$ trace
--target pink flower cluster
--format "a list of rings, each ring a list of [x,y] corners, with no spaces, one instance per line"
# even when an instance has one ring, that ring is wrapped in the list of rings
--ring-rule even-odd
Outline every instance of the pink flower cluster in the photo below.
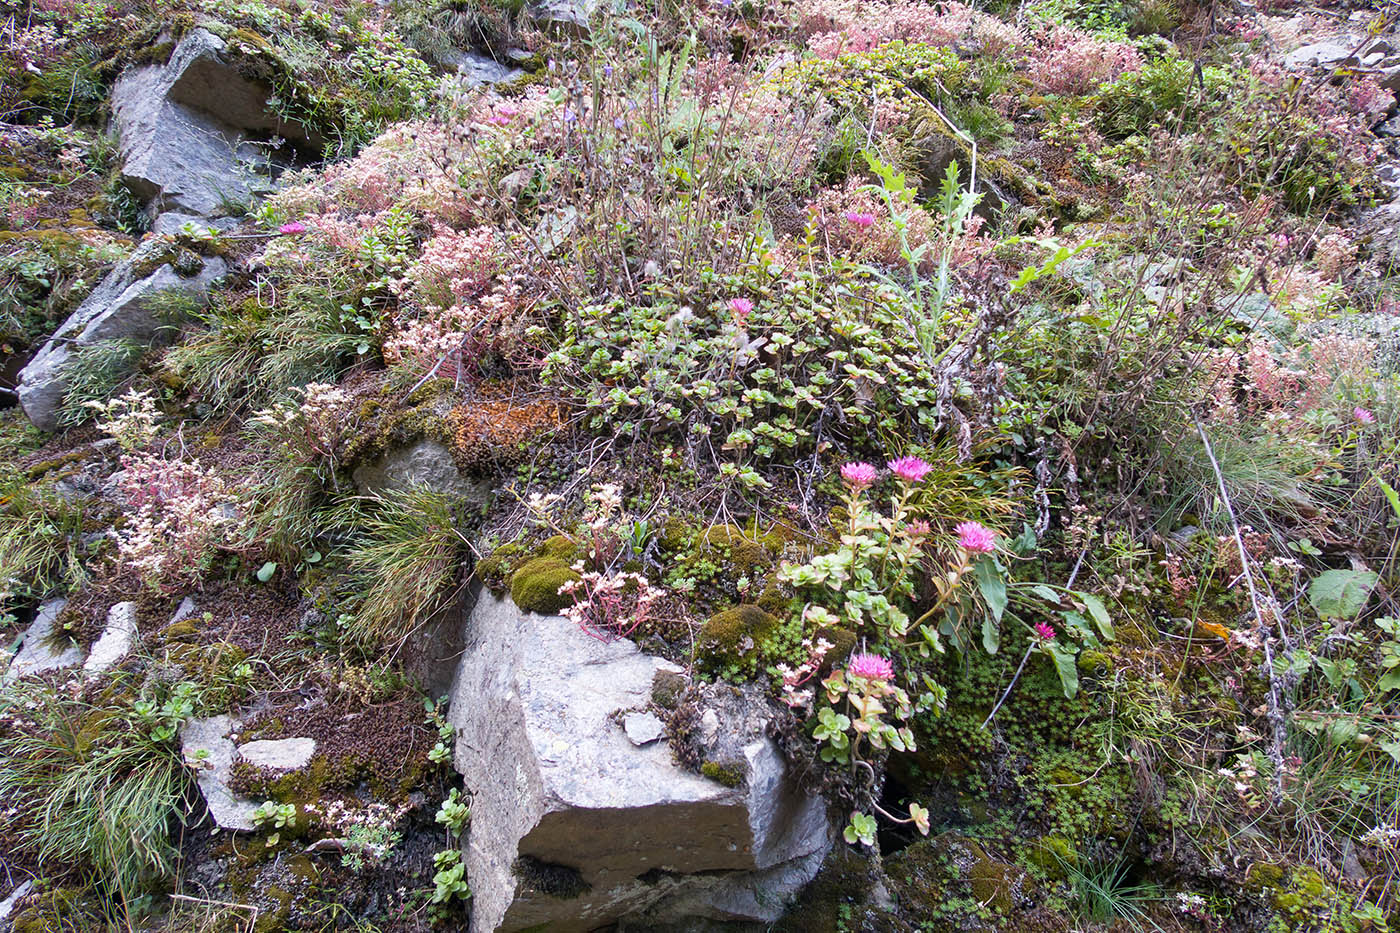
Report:
[[[887,659],[878,655],[867,653],[853,654],[848,662],[847,669],[848,674],[859,677],[869,681],[890,681],[894,675],[894,669],[892,663]]]
[[[1134,47],[1124,43],[1103,39],[1070,27],[1056,26],[1041,36],[1029,63],[1029,75],[1035,86],[1045,92],[1062,95],[1087,93],[1105,81],[1109,81],[1126,72],[1140,69],[1144,63],[1140,54]]]
[[[425,243],[418,260],[409,272],[412,294],[423,303],[444,308],[456,302],[476,297],[485,291],[502,265],[494,229],[483,226],[470,231],[460,231],[438,225],[433,237]]]
[[[996,536],[994,532],[977,522],[973,521],[965,521],[958,524],[955,529],[958,536],[958,545],[970,553],[990,553],[996,550]]]
[[[932,466],[920,458],[912,456],[905,456],[888,462],[887,466],[896,477],[910,483],[919,483],[932,471]]]
[[[933,469],[931,465],[922,459],[914,456],[906,456],[889,461],[885,466],[899,479],[909,483],[921,483]],[[849,486],[857,490],[871,486],[879,479],[880,470],[869,462],[848,462],[840,467],[840,473],[844,482]]]
[[[124,563],[153,587],[167,591],[185,586],[200,575],[202,562],[228,540],[239,524],[233,495],[218,476],[204,470],[198,462],[168,461],[149,455],[123,457],[123,470],[119,485],[134,513],[118,536],[118,551]]]
[[[872,485],[879,478],[879,472],[877,468],[868,462],[851,462],[843,465],[840,470],[843,481],[854,489],[858,490]]]

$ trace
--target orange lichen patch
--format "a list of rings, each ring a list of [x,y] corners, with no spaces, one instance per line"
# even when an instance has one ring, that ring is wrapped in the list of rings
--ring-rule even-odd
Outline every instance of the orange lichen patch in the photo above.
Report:
[[[509,398],[481,397],[454,408],[446,417],[445,424],[454,456],[463,469],[480,470],[495,465],[518,463],[528,455],[531,441],[557,429],[561,422],[560,407],[557,402],[545,400],[520,401]]]

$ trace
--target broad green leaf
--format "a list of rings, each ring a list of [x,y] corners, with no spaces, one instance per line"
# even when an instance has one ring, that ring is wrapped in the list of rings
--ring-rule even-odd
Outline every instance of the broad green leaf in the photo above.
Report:
[[[256,573],[256,577],[258,581],[264,583],[268,582],[276,571],[278,566],[277,562],[267,561]]]
[[[989,655],[995,655],[999,649],[999,625],[989,616],[984,616],[982,623],[982,631],[983,647]]]
[[[1377,482],[1385,495],[1397,517],[1400,517],[1400,493],[1384,481],[1377,477]]]
[[[1066,698],[1073,699],[1077,694],[1079,687],[1078,673],[1075,653],[1064,648],[1051,641],[1047,646],[1055,665]]]
[[[998,569],[991,558],[984,556],[974,564],[973,571],[980,593],[995,621],[999,623],[1008,603],[1007,589]]]
[[[1383,692],[1400,689],[1400,667],[1389,671],[1380,678],[1377,685],[1378,689]]]
[[[1114,629],[1108,612],[1102,601],[1095,595],[1085,592],[1079,592],[1078,595],[1085,604],[1088,612],[1103,638],[1107,640],[1114,640]]]
[[[1364,608],[1379,577],[1375,572],[1338,569],[1324,572],[1312,581],[1308,588],[1308,600],[1322,620],[1353,620]]]

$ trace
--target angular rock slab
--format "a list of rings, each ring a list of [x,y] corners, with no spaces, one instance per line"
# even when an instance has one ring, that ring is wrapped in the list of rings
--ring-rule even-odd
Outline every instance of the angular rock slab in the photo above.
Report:
[[[216,825],[227,830],[250,831],[255,828],[253,814],[258,804],[235,795],[229,786],[236,749],[235,743],[228,737],[235,724],[228,715],[219,716],[190,720],[180,730],[182,754],[185,763],[196,770],[196,781]]]
[[[90,676],[102,673],[119,663],[129,652],[138,634],[136,622],[137,604],[131,600],[114,604],[108,611],[106,627],[91,649],[88,657],[83,664],[83,672]]]
[[[71,643],[61,647],[54,647],[50,642],[56,620],[66,605],[66,599],[55,599],[42,604],[34,621],[24,633],[20,649],[11,661],[4,675],[4,682],[10,682],[21,677],[76,666],[82,663],[84,655],[80,647]]]
[[[251,136],[278,137],[305,144],[317,144],[299,124],[284,122],[266,108],[272,89],[246,77],[231,63],[225,41],[204,29],[193,30],[177,45],[168,63],[131,69],[117,80],[110,99],[123,162],[122,181],[147,203],[153,215],[169,210],[211,217],[233,204],[246,205],[270,187],[268,179],[257,171],[267,163],[267,151],[246,141]]]
[[[151,239],[126,260],[118,264],[69,317],[22,370],[17,394],[24,412],[37,427],[54,431],[59,425],[59,412],[66,387],[62,371],[76,348],[114,339],[154,341],[162,324],[154,311],[154,298],[173,293],[202,298],[212,283],[226,272],[227,264],[219,257],[205,258],[201,271],[190,277],[181,276],[167,263],[144,276],[140,274],[167,244]]]
[[[472,930],[515,931],[540,926],[559,933],[590,930],[631,917],[681,915],[728,920],[775,921],[786,897],[813,877],[829,847],[832,834],[824,803],[798,791],[774,743],[763,736],[733,734],[747,781],[731,789],[678,766],[668,743],[634,744],[614,714],[646,707],[657,675],[680,670],[669,662],[643,654],[627,639],[604,643],[562,617],[524,614],[507,599],[483,593],[471,615],[449,714],[457,732],[455,763],[472,795],[475,814],[465,851],[472,888]]]
[[[307,766],[315,752],[317,742],[311,737],[296,737],[273,740],[256,740],[239,746],[238,755],[241,760],[258,767],[281,771],[295,770]]]

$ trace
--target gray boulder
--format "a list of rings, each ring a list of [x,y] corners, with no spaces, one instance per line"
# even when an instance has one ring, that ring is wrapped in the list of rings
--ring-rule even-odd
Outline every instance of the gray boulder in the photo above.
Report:
[[[210,216],[245,207],[270,185],[265,173],[272,159],[286,156],[254,141],[276,138],[310,147],[320,145],[298,124],[283,121],[266,108],[272,89],[245,76],[235,67],[225,41],[205,29],[195,29],[177,45],[168,64],[145,66],[127,71],[115,83],[111,98],[113,120],[123,161],[122,181],[147,203],[153,216],[167,210]]]
[[[473,51],[451,50],[438,56],[441,66],[445,69],[456,73],[464,87],[471,88],[486,84],[508,84],[526,75],[525,70],[501,63],[490,57]]]
[[[154,340],[163,324],[156,312],[159,297],[175,294],[201,299],[213,282],[224,274],[228,265],[218,256],[202,260],[202,267],[190,275],[182,275],[169,263],[159,265],[154,271],[146,271],[169,247],[169,242],[155,237],[142,245],[133,255],[114,268],[51,337],[20,373],[19,402],[34,425],[49,431],[59,427],[59,412],[66,386],[62,371],[76,348],[117,339]]]
[[[1393,202],[1364,211],[1358,219],[1357,226],[1360,241],[1367,245],[1385,271],[1400,272],[1400,202]]]
[[[83,662],[84,652],[75,644],[53,644],[55,621],[66,605],[66,599],[55,599],[42,604],[33,622],[23,635],[20,649],[11,661],[4,675],[4,681],[8,683],[18,678],[76,666]]]
[[[316,750],[316,741],[308,736],[271,740],[256,740],[239,746],[238,755],[240,759],[254,766],[279,771],[297,770],[306,766],[310,761]]]
[[[1303,46],[1285,55],[1283,61],[1284,67],[1290,70],[1302,70],[1314,67],[1329,68],[1341,65],[1361,65],[1360,58],[1354,55],[1353,51],[1358,44],[1351,36],[1341,36],[1333,39],[1320,41]]]
[[[589,19],[606,5],[606,0],[538,0],[526,8],[530,15],[543,27],[562,32],[584,35],[590,30]]]
[[[476,502],[486,502],[492,488],[489,482],[474,480],[463,475],[457,466],[448,447],[441,442],[428,438],[421,438],[408,446],[391,450],[374,461],[362,464],[353,470],[352,477],[362,495],[385,491],[403,491],[415,486],[423,486]]]
[[[731,787],[682,768],[666,742],[635,743],[625,730],[626,713],[647,708],[655,682],[681,673],[674,664],[643,654],[630,640],[601,641],[562,617],[524,614],[507,599],[484,593],[472,612],[449,711],[457,736],[454,761],[472,795],[475,818],[466,843],[467,872],[473,889],[472,929],[513,931],[536,927],[570,933],[627,921],[644,925],[674,918],[760,922],[776,921],[788,898],[814,877],[831,843],[832,829],[823,800],[802,793],[775,745],[762,731],[771,711],[763,698],[734,691],[701,718],[716,720],[704,750],[734,779]]]

